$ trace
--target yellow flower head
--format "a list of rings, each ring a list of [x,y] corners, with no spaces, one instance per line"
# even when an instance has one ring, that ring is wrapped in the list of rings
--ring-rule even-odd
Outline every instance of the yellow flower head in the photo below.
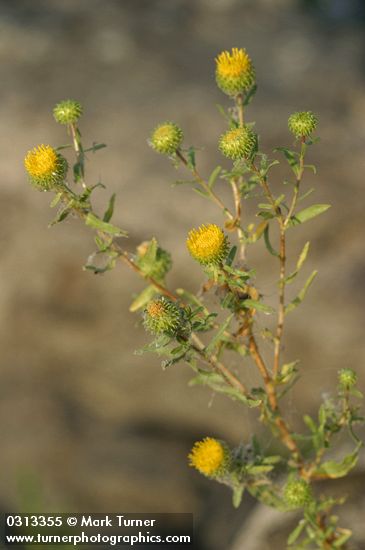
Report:
[[[192,257],[204,265],[216,265],[221,263],[227,256],[229,246],[227,238],[221,228],[214,224],[201,225],[198,229],[193,229],[189,232],[187,240],[187,247]]]
[[[63,181],[67,170],[67,161],[60,155],[51,146],[42,144],[27,153],[24,161],[25,167],[30,177],[31,183],[43,190],[50,190],[54,185]]]
[[[211,477],[223,472],[227,462],[227,451],[223,445],[217,440],[213,438],[207,437],[195,443],[188,457],[190,466],[196,468],[201,473],[209,477]]]
[[[242,92],[248,91],[253,85],[255,81],[255,71],[251,60],[245,49],[232,48],[232,52],[225,51],[219,54],[216,60],[216,79],[218,87],[225,93],[230,96],[234,96]]]

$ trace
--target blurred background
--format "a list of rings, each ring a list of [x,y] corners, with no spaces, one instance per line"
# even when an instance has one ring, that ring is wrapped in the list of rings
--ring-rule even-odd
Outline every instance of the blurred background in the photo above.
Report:
[[[96,207],[103,210],[112,191],[117,193],[115,222],[131,233],[126,245],[131,252],[141,241],[154,237],[174,255],[174,268],[168,281],[172,289],[181,286],[195,291],[202,273],[188,256],[183,243],[188,229],[201,223],[222,221],[218,211],[184,185],[173,189],[170,183],[187,175],[148,148],[147,137],[158,121],[174,120],[183,127],[187,143],[201,148],[197,164],[206,176],[221,159],[216,143],[225,126],[215,104],[229,105],[214,83],[214,58],[223,48],[246,47],[255,63],[259,88],[254,103],[248,108],[248,121],[256,120],[263,150],[293,143],[287,131],[287,117],[295,110],[312,110],[319,115],[321,143],[310,151],[310,161],[318,165],[317,177],[308,172],[305,187],[316,186],[313,202],[331,202],[332,208],[319,219],[292,232],[291,253],[297,255],[306,239],[312,239],[311,255],[303,274],[317,267],[320,273],[301,309],[293,313],[286,331],[286,359],[301,358],[302,378],[286,406],[288,417],[299,425],[303,411],[315,414],[324,392],[335,391],[338,368],[355,367],[364,383],[365,261],[364,233],[365,43],[365,4],[360,0],[202,0],[0,0],[1,123],[0,142],[1,267],[0,272],[1,369],[0,400],[0,507],[3,511],[158,512],[194,512],[197,550],[284,548],[288,524],[256,506],[247,496],[239,510],[233,512],[229,489],[210,482],[188,467],[186,456],[193,442],[208,434],[235,444],[246,442],[257,427],[255,414],[203,388],[187,388],[190,372],[183,364],[163,372],[155,355],[134,356],[134,351],[148,342],[138,316],[128,313],[131,295],[143,289],[142,282],[122,266],[101,277],[81,269],[93,249],[92,234],[73,219],[48,230],[54,212],[49,209],[50,195],[36,192],[28,185],[22,162],[25,152],[39,143],[62,144],[69,140],[63,128],[54,122],[51,110],[57,101],[71,97],[83,103],[85,112],[80,124],[85,143],[106,142],[109,147],[89,157],[87,180],[90,185],[102,180],[110,193],[97,192]],[[357,548],[365,548],[365,535],[362,529],[365,500],[362,464],[349,482],[333,484],[331,491],[350,494],[343,521],[355,531]],[[267,300],[276,292],[271,277],[276,264],[260,244],[250,257]],[[229,189],[221,182],[216,190],[229,201]],[[267,448],[273,443],[262,431],[262,439]],[[273,183],[277,193],[281,181]]]

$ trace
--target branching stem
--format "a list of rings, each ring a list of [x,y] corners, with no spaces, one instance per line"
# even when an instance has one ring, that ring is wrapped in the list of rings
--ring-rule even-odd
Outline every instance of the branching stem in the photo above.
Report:
[[[177,156],[184,166],[188,168],[192,173],[194,177],[197,182],[204,190],[212,201],[215,202],[230,220],[234,220],[234,215],[230,211],[224,204],[222,201],[210,187],[203,177],[199,173],[196,168],[191,166],[181,151],[182,150],[177,150],[176,153]]]

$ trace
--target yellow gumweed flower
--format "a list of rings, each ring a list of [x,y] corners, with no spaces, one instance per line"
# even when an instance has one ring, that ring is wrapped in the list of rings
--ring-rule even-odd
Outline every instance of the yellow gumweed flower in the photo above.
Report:
[[[225,93],[230,96],[235,96],[240,93],[248,91],[253,85],[255,81],[255,71],[252,62],[245,49],[232,48],[231,53],[227,51],[220,53],[216,59],[216,81],[219,88]]]
[[[201,225],[198,229],[193,229],[189,232],[186,244],[191,256],[203,265],[216,265],[221,263],[227,256],[229,247],[227,238],[221,228],[214,224]]]
[[[42,144],[27,153],[24,163],[32,184],[43,190],[50,190],[54,185],[63,181],[67,170],[67,161],[60,155],[51,146]]]
[[[227,451],[223,445],[217,440],[213,438],[207,437],[195,443],[188,457],[190,466],[196,468],[201,473],[207,476],[211,477],[222,472],[227,462]]]

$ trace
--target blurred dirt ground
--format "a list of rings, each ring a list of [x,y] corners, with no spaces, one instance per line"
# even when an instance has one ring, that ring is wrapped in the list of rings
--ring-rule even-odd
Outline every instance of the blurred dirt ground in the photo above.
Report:
[[[200,270],[189,258],[184,245],[185,234],[193,225],[221,219],[214,206],[206,204],[187,187],[171,188],[170,182],[183,176],[147,146],[147,136],[160,120],[171,119],[183,126],[187,142],[203,148],[197,159],[204,175],[222,160],[217,152],[217,139],[225,126],[214,104],[227,102],[214,85],[214,56],[223,48],[246,46],[256,65],[259,90],[247,118],[256,121],[264,150],[291,143],[286,127],[287,116],[297,109],[310,109],[319,114],[321,143],[309,154],[318,167],[318,176],[307,174],[306,187],[316,184],[315,202],[331,202],[331,210],[316,221],[293,231],[292,254],[297,254],[305,240],[312,238],[311,256],[304,272],[318,267],[320,274],[300,312],[294,313],[286,333],[286,358],[301,358],[302,378],[288,406],[288,417],[299,422],[303,410],[315,412],[323,393],[335,389],[337,368],[357,367],[364,383],[365,260],[364,247],[364,148],[365,128],[364,33],[362,3],[350,2],[317,5],[286,0],[102,0],[1,1],[0,6],[0,59],[2,76],[0,89],[1,243],[0,297],[1,345],[0,423],[1,447],[0,505],[4,511],[34,509],[72,511],[194,511],[199,548],[209,550],[227,549],[253,504],[248,498],[240,510],[232,512],[229,491],[202,478],[187,467],[186,455],[194,439],[207,435],[222,437],[235,444],[247,440],[253,430],[255,415],[203,389],[187,388],[190,373],[183,365],[162,373],[156,356],[136,356],[133,351],[148,342],[138,318],[128,312],[132,294],[142,289],[142,283],[122,267],[100,278],[82,270],[82,264],[93,250],[91,235],[75,219],[48,230],[50,195],[35,192],[27,183],[23,167],[23,154],[38,143],[63,144],[67,138],[50,113],[55,102],[70,97],[78,99],[86,110],[80,126],[86,142],[104,141],[109,147],[90,157],[87,179],[90,184],[100,180],[118,195],[115,221],[132,234],[126,246],[132,251],[143,240],[155,236],[174,256],[174,269],[169,280],[171,287],[198,288]],[[249,257],[268,302],[276,291],[272,281],[273,262],[261,246]],[[109,193],[99,192],[96,204],[103,209]],[[229,200],[229,191],[222,182],[219,192]],[[364,493],[355,498],[364,507]]]

